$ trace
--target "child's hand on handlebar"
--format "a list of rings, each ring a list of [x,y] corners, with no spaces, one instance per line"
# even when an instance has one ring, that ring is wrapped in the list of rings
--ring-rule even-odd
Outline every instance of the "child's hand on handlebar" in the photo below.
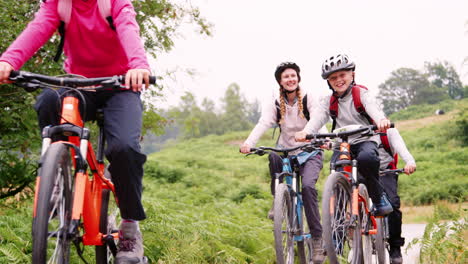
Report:
[[[131,69],[126,73],[125,78],[125,84],[126,88],[131,89],[135,92],[138,92],[143,90],[143,81],[145,85],[144,88],[147,89],[149,88],[149,83],[150,71],[147,69]],[[131,83],[131,88],[130,86]]]
[[[386,119],[382,119],[377,123],[378,131],[383,133],[387,131],[386,130],[390,128],[391,127],[391,123],[390,120],[385,118]]]
[[[4,61],[1,61],[0,64],[0,84],[13,83],[9,80],[10,72],[14,70],[13,66],[8,63]]]
[[[404,173],[408,175],[414,173],[416,170],[416,164],[406,164],[404,168]]]
[[[244,154],[247,154],[251,152],[250,149],[251,151],[251,146],[245,143],[243,143],[240,147],[240,152]]]

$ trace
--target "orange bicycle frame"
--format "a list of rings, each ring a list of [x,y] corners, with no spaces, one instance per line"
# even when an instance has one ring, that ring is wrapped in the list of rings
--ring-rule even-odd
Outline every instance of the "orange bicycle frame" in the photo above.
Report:
[[[81,218],[84,228],[84,233],[82,239],[83,245],[103,245],[103,239],[106,234],[102,234],[99,229],[100,227],[100,218],[102,198],[102,189],[109,189],[115,194],[114,184],[104,176],[105,167],[104,163],[97,160],[91,143],[89,145],[89,130],[84,128],[84,124],[79,111],[79,99],[72,96],[66,96],[63,100],[60,125],[68,124],[82,129],[80,137],[71,132],[64,131],[63,135],[68,136],[68,141],[57,141],[52,143],[50,137],[44,137],[41,154],[44,155],[50,144],[72,144],[78,148],[70,147],[71,151],[72,157],[79,156],[86,160],[92,175],[88,175],[88,170],[86,168],[77,168],[77,161],[73,159],[73,166],[75,169],[75,181],[73,197],[72,214],[72,223],[78,225]],[[40,180],[40,174],[36,179],[36,188],[33,213],[36,216],[36,208],[38,188]],[[79,149],[81,155],[76,155],[76,149]],[[112,235],[116,237],[117,233]]]

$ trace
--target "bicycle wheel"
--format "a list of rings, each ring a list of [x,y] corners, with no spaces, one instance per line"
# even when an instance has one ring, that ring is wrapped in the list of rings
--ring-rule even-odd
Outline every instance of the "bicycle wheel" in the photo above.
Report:
[[[299,263],[303,264],[307,264],[312,263],[312,245],[310,235],[307,238],[306,235],[308,235],[304,233],[306,220],[304,214],[304,207],[302,207],[300,212],[302,212],[297,217],[297,219],[301,219],[301,223],[300,225],[298,220],[296,224],[298,227],[298,232],[296,232],[302,236],[302,240],[297,241],[297,254],[299,259]]]
[[[68,263],[70,252],[70,243],[74,240],[74,235],[69,233],[70,229],[73,193],[73,175],[71,169],[71,157],[68,146],[58,143],[50,145],[42,160],[42,165],[39,172],[40,180],[37,197],[36,210],[36,214],[33,220],[32,231],[33,239],[32,258],[34,263]]]
[[[277,264],[294,264],[294,239],[292,231],[293,220],[292,217],[293,214],[292,209],[292,203],[288,188],[286,184],[279,184],[276,189],[275,193],[274,210],[274,233],[276,256],[277,260]]]
[[[359,212],[361,220],[361,234],[363,262],[365,264],[371,264],[377,262],[373,262],[373,244],[372,246],[373,240],[372,235],[365,232],[372,228],[372,223],[370,217],[370,215],[366,212],[366,208],[364,202],[359,202]],[[367,204],[369,204],[369,197],[367,189],[364,184],[359,184],[358,190],[360,195]]]
[[[361,242],[360,221],[359,216],[355,217],[352,216],[352,208],[351,185],[345,176],[339,172],[335,172],[328,176],[324,189],[322,201],[322,213],[323,235],[326,251],[331,263],[346,263],[361,264]]]
[[[389,257],[389,253],[386,246],[386,227],[385,229],[386,223],[386,219],[384,218],[378,218],[376,219],[377,223],[377,233],[375,236],[375,248],[377,257],[377,261],[374,263],[382,264],[386,264],[390,263]]]
[[[312,246],[312,242],[311,238],[304,238],[304,240],[302,241],[298,241],[297,244],[299,260],[299,263],[304,264],[312,264],[312,250],[313,250]]]
[[[118,233],[118,228],[117,224],[120,219],[120,212],[118,207],[114,196],[111,190],[107,189],[102,189],[102,199],[100,213],[100,232],[105,235],[110,235]],[[96,264],[103,264],[114,263],[114,260],[116,252],[116,246],[119,238],[115,238],[106,242],[101,246],[96,246],[95,248]],[[106,179],[111,179],[110,174],[106,167],[105,174]]]

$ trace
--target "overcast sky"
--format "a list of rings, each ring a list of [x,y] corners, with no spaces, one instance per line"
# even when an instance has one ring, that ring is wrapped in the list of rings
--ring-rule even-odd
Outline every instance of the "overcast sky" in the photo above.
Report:
[[[161,55],[152,66],[156,74],[176,68],[196,69],[197,75],[192,78],[180,71],[177,75],[177,82],[167,82],[167,89],[163,92],[166,96],[165,102],[161,102],[161,107],[177,104],[180,96],[186,91],[194,92],[199,101],[205,97],[213,98],[219,107],[219,101],[229,84],[236,82],[248,100],[261,99],[269,96],[279,88],[273,76],[275,67],[282,61],[294,61],[301,67],[302,87],[318,94],[328,93],[326,82],[321,79],[321,64],[327,57],[340,53],[347,53],[357,63],[356,74],[356,82],[374,90],[389,77],[391,72],[401,67],[408,67],[422,70],[425,61],[450,61],[458,72],[464,84],[468,84],[468,65],[463,66],[463,59],[468,56],[468,0],[437,1],[433,0],[397,0],[389,1],[367,0],[324,0],[320,1],[306,0],[290,0],[286,1],[268,0],[191,0],[192,5],[199,7],[202,15],[213,24],[213,37],[205,37],[195,34],[193,26],[185,25],[182,30],[184,38],[175,39],[175,47],[170,53]]]

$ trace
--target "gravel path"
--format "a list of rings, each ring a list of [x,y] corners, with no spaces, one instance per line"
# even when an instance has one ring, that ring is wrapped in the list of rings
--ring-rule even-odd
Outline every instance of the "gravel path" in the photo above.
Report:
[[[405,241],[406,241],[404,248],[402,248],[403,259],[405,264],[414,264],[418,263],[419,253],[420,248],[416,245],[412,246],[411,248],[407,250],[407,245],[415,238],[421,238],[423,235],[426,224],[403,224],[402,227],[402,236],[405,237]]]

